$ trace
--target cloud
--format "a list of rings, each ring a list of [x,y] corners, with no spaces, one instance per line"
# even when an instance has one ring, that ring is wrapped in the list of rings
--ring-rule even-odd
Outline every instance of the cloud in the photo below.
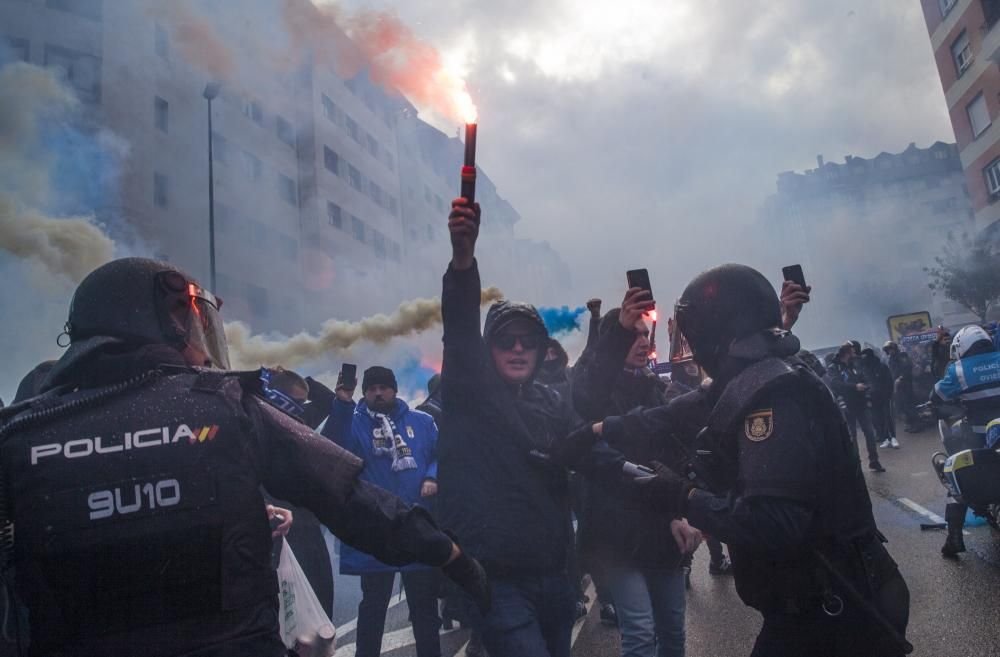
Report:
[[[550,241],[570,265],[575,289],[562,299],[534,300],[546,303],[576,305],[594,294],[617,302],[624,288],[624,271],[637,266],[648,266],[660,304],[670,304],[696,272],[728,260],[759,262],[775,280],[782,265],[802,259],[798,253],[763,260],[768,235],[753,235],[758,208],[774,190],[778,172],[814,167],[817,153],[836,161],[848,154],[870,157],[884,150],[898,153],[911,142],[954,141],[920,6],[891,0],[732,2],[721,0],[621,1],[563,0],[541,3],[416,0],[364,3],[397,11],[425,38],[443,48],[475,35],[468,83],[480,108],[479,161],[524,218],[517,228],[521,235]],[[818,277],[836,280],[835,272],[817,272]]]

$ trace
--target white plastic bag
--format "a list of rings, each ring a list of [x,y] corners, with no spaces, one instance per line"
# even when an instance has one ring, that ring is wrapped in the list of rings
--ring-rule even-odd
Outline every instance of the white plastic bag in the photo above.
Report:
[[[279,589],[279,621],[281,637],[286,647],[293,648],[298,638],[304,635],[312,636],[324,625],[334,626],[326,614],[286,540],[282,539],[282,546],[277,573]]]

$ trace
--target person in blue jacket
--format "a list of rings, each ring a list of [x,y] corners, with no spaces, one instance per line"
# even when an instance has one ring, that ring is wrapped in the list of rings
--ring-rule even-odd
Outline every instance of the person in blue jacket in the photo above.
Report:
[[[410,409],[405,402],[397,398],[398,387],[393,371],[377,365],[365,371],[362,381],[363,399],[355,405],[352,390],[338,384],[331,412],[322,434],[365,461],[361,479],[392,492],[409,504],[422,504],[437,493],[437,468],[435,450],[438,434],[433,418],[426,413]],[[358,609],[356,657],[377,657],[380,653],[387,608],[392,592],[395,573],[400,572],[407,598],[418,657],[441,657],[439,634],[441,623],[437,607],[437,577],[433,569],[420,565],[411,565],[401,569],[382,563],[375,557],[341,544],[340,574],[360,575],[363,596]]]

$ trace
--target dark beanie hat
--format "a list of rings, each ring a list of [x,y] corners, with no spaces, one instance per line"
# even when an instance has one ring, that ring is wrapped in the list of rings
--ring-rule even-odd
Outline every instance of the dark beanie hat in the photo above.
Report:
[[[370,386],[379,384],[391,387],[394,391],[398,392],[398,388],[396,379],[392,370],[379,366],[374,366],[364,371],[362,386],[363,394]]]

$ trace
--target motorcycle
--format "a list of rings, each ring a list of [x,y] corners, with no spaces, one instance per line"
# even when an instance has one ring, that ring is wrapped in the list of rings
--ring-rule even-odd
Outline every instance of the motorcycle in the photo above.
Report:
[[[939,433],[946,452],[937,452],[932,456],[931,463],[939,479],[952,498],[969,506],[975,515],[982,517],[995,529],[1000,530],[1000,418],[989,423],[986,435],[973,432],[962,408],[956,405],[933,405],[929,404],[921,405],[930,407],[937,419]]]

